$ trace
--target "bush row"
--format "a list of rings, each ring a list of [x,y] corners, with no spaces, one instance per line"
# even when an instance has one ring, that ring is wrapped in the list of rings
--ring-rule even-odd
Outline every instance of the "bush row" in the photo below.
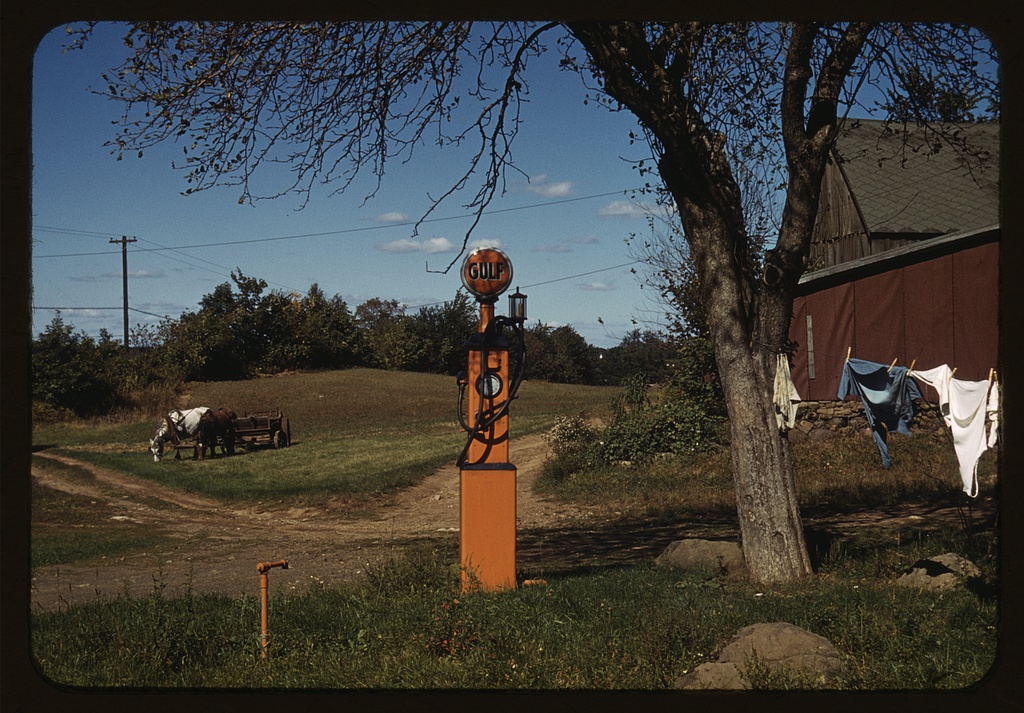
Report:
[[[295,370],[342,369],[356,366],[453,375],[466,368],[465,342],[477,330],[478,307],[461,289],[450,302],[420,307],[413,315],[398,301],[372,298],[352,311],[338,295],[328,298],[315,283],[305,295],[266,290],[266,281],[232,272],[233,284],[223,283],[201,299],[198,309],[159,323],[156,327],[141,325],[131,330],[128,350],[104,330],[98,340],[76,330],[58,314],[32,344],[32,393],[37,415],[101,416],[122,410],[146,410],[149,403],[162,403],[184,382],[242,380],[259,374]],[[625,375],[642,370],[660,380],[668,373],[674,351],[667,340],[655,332],[635,330],[626,335],[619,346],[607,350],[590,346],[569,324],[555,328],[539,323],[525,328],[526,379],[582,384],[619,384]]]

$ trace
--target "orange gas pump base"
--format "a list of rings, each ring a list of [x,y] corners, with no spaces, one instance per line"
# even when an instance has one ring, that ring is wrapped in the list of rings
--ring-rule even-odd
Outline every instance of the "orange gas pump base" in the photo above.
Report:
[[[516,588],[516,491],[517,469],[510,463],[487,463],[464,466],[460,471],[460,518],[460,557],[462,589],[466,590],[479,589],[485,591]]]

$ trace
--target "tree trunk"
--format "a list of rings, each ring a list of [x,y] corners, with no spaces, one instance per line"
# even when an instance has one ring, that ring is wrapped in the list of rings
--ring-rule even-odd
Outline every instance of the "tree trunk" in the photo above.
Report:
[[[793,580],[809,575],[812,571],[804,537],[797,499],[787,438],[782,435],[776,420],[773,399],[777,350],[758,342],[752,335],[750,309],[744,302],[745,292],[730,255],[727,228],[714,213],[695,211],[685,200],[679,204],[687,214],[687,234],[701,279],[713,347],[725,398],[730,424],[732,467],[738,519],[744,556],[752,578],[765,583]],[[694,220],[695,214],[703,219],[703,226],[698,228]]]
[[[768,372],[759,362],[763,361],[758,354],[749,352],[747,356],[734,360],[718,360],[730,420],[732,464],[738,520],[745,559],[753,579],[765,583],[791,580],[810,574],[812,570],[805,542],[793,478],[788,442],[778,428],[771,399],[773,388]]]
[[[792,132],[786,151],[799,175],[800,195],[789,197],[786,219],[796,216],[794,205],[801,207],[802,221],[789,221],[772,255],[771,270],[759,286],[743,216],[742,199],[724,148],[725,137],[712,130],[686,94],[682,77],[701,35],[700,25],[678,29],[682,33],[655,51],[641,27],[633,23],[600,24],[571,24],[572,33],[583,43],[604,81],[604,90],[636,115],[656,139],[659,173],[675,201],[695,266],[730,421],[732,464],[744,558],[754,579],[765,583],[791,580],[810,575],[811,569],[799,513],[788,446],[777,425],[773,406],[775,361],[786,340],[791,313],[792,291],[800,274],[816,206],[815,172],[824,165],[827,135],[817,142],[806,142],[801,110],[813,46],[813,26],[798,28],[796,44],[789,57],[786,128]],[[677,39],[695,46],[678,50],[667,64],[659,53]],[[824,114],[815,124],[829,125]]]
[[[675,198],[697,272],[730,423],[732,466],[741,540],[747,566],[754,580],[767,583],[798,579],[812,573],[800,517],[788,445],[776,422],[773,399],[776,358],[784,343],[785,330],[779,338],[779,324],[765,325],[756,318],[761,307],[744,250],[749,244],[743,225],[741,200],[721,148],[708,142],[698,161],[685,145],[667,143],[659,168],[665,184]],[[788,326],[789,316],[786,312],[784,324]]]

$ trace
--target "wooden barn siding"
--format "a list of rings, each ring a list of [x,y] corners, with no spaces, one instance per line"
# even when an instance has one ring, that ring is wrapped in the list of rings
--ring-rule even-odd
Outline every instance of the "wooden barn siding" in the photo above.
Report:
[[[812,270],[834,267],[856,259],[881,254],[893,249],[913,244],[934,235],[923,234],[909,238],[896,237],[889,234],[875,234],[870,236],[842,170],[834,161],[827,165],[822,184],[822,191],[819,201],[819,209],[813,234],[808,263]]]
[[[854,357],[889,364],[894,359],[905,367],[914,359],[918,368],[927,369],[946,363],[957,368],[957,377],[972,380],[986,379],[990,368],[998,368],[998,291],[999,243],[985,244],[846,282],[795,299],[790,338],[800,344],[794,358],[793,379],[803,400],[835,400],[848,347]],[[807,345],[807,317],[812,319],[814,378],[810,378]]]
[[[819,201],[819,209],[813,234],[809,262],[812,270],[830,267],[870,254],[871,247],[868,240],[867,232],[841,169],[833,160],[827,165],[822,184],[822,191]]]

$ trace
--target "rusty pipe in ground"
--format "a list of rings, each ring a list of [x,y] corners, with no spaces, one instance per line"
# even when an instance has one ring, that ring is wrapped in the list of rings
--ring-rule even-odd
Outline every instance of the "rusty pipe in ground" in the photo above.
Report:
[[[261,593],[261,654],[263,659],[267,658],[269,639],[269,614],[268,610],[269,598],[269,580],[268,575],[271,568],[278,567],[285,569],[289,568],[287,560],[280,560],[275,562],[264,562],[256,564],[256,569],[260,573],[261,579],[260,585]]]

